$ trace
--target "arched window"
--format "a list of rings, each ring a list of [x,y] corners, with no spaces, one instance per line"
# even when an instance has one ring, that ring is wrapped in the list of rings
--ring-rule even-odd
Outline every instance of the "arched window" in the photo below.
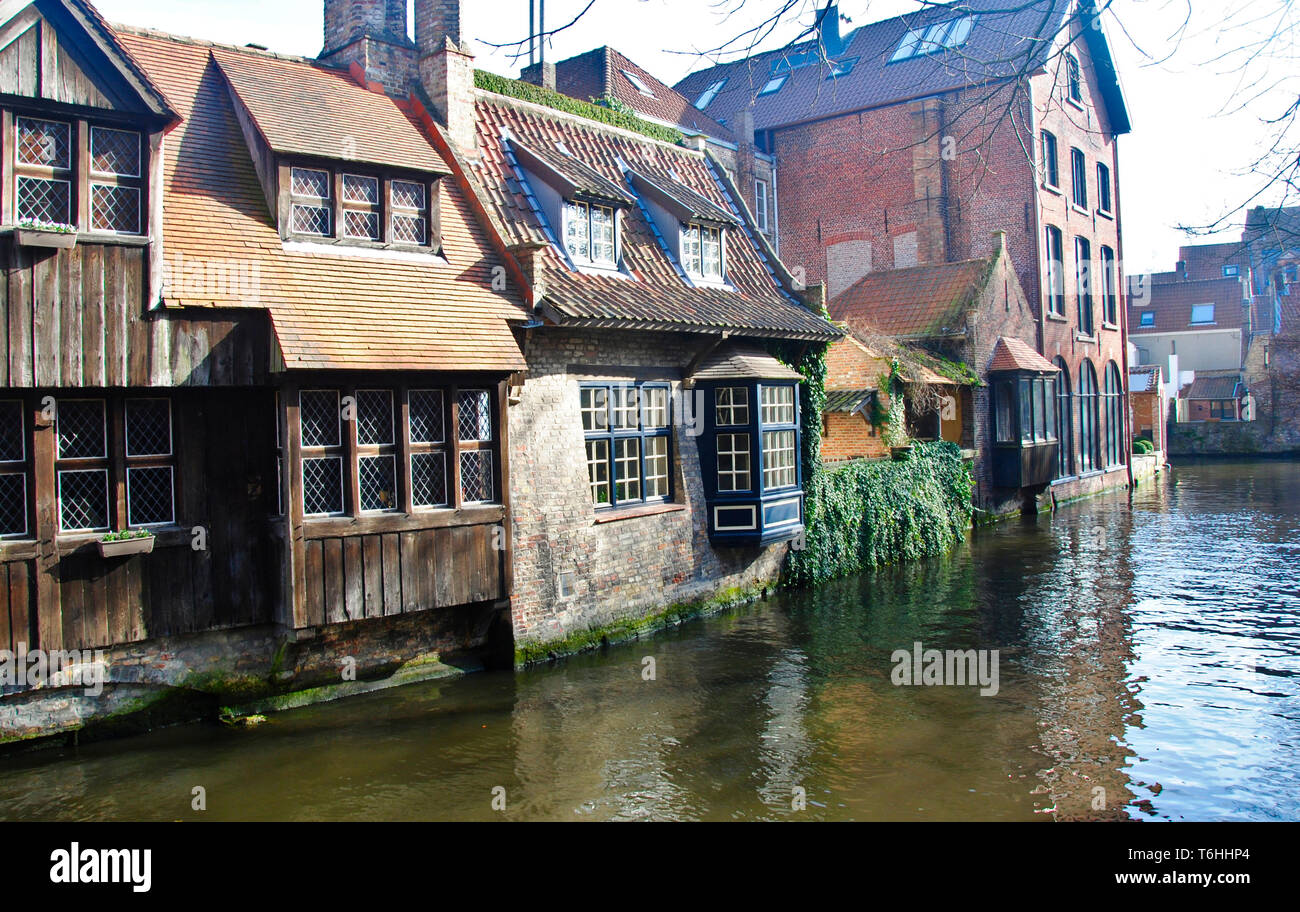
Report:
[[[1113,360],[1107,365],[1104,392],[1104,406],[1106,441],[1106,464],[1108,468],[1123,465],[1125,453],[1124,410],[1124,392],[1119,368]]]
[[[1056,417],[1057,435],[1060,444],[1058,474],[1062,478],[1069,477],[1075,474],[1074,463],[1073,404],[1071,377],[1068,364],[1059,355],[1053,362],[1061,371],[1057,379],[1056,393],[1057,401]]]
[[[1100,446],[1099,411],[1099,391],[1095,369],[1090,361],[1085,360],[1082,364],[1079,387],[1079,424],[1080,464],[1081,472],[1086,473],[1100,468],[1102,457]]]

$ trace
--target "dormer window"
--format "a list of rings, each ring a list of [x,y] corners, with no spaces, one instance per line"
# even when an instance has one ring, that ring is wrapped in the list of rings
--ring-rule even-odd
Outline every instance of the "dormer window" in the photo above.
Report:
[[[431,247],[436,239],[432,215],[436,212],[436,196],[429,182],[402,177],[317,166],[294,166],[287,168],[288,221],[284,237],[354,246]]]
[[[144,234],[145,163],[141,132],[91,124],[84,120],[70,121],[21,115],[14,118],[15,141],[12,146],[13,199],[12,220],[19,225],[76,227],[82,231],[128,235]],[[75,150],[88,146],[88,156],[79,157]]]
[[[692,277],[717,282],[723,281],[723,255],[722,232],[719,228],[696,224],[683,225],[681,245],[683,269]]]
[[[610,207],[580,202],[572,202],[565,205],[565,241],[566,249],[575,262],[611,268],[616,267],[616,211]]]

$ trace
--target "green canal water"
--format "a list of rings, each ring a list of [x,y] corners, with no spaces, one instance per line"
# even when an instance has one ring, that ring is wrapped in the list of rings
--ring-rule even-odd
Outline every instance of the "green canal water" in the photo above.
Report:
[[[950,556],[841,582],[815,592],[784,593],[749,608],[549,667],[413,686],[277,715],[260,727],[189,726],[122,741],[0,759],[0,820],[206,820],[1044,820],[1057,819],[1292,820],[1300,818],[1300,469],[1296,462],[1186,464],[1165,482],[1069,507],[1057,515],[984,529]],[[891,682],[892,654],[919,642],[928,648],[999,650],[999,690],[983,697],[976,686],[903,687]],[[205,789],[207,810],[192,810],[193,788]],[[654,658],[654,680],[645,680],[646,657]]]

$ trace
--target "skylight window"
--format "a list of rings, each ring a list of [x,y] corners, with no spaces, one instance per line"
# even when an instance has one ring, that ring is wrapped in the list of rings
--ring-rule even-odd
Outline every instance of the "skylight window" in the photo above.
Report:
[[[830,72],[827,78],[833,79],[849,75],[853,70],[859,59],[858,57],[851,57],[832,62]]]
[[[958,47],[966,43],[973,29],[974,17],[968,16],[939,23],[924,28],[910,30],[904,37],[899,47],[891,59],[891,63]]]
[[[1191,325],[1206,325],[1215,323],[1215,305],[1211,304],[1205,305],[1197,305],[1192,308]]]
[[[636,75],[626,70],[621,70],[623,74],[641,94],[651,98],[656,97],[651,89],[647,86],[645,82]]]
[[[1155,323],[1155,315],[1154,311],[1146,311],[1141,314],[1141,327],[1154,327]]]
[[[790,76],[787,72],[786,74],[775,76],[767,83],[759,93],[760,96],[763,95],[773,94],[781,89]]]
[[[713,83],[702,93],[695,103],[697,109],[703,110],[709,106],[715,99],[725,85],[728,80],[724,79]]]

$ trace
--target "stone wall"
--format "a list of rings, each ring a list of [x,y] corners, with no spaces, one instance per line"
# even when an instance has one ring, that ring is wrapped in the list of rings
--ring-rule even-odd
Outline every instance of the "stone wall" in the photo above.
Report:
[[[598,512],[593,505],[587,475],[585,442],[580,413],[580,386],[584,382],[668,381],[677,396],[685,368],[708,341],[701,337],[640,333],[599,333],[550,329],[533,332],[525,344],[530,373],[510,411],[511,484],[515,550],[512,614],[517,655],[542,646],[600,637],[602,630],[655,615],[675,606],[761,588],[774,583],[785,558],[785,545],[763,549],[715,548],[709,543],[697,440],[681,422],[674,421],[672,439],[674,504],[621,513]]]

